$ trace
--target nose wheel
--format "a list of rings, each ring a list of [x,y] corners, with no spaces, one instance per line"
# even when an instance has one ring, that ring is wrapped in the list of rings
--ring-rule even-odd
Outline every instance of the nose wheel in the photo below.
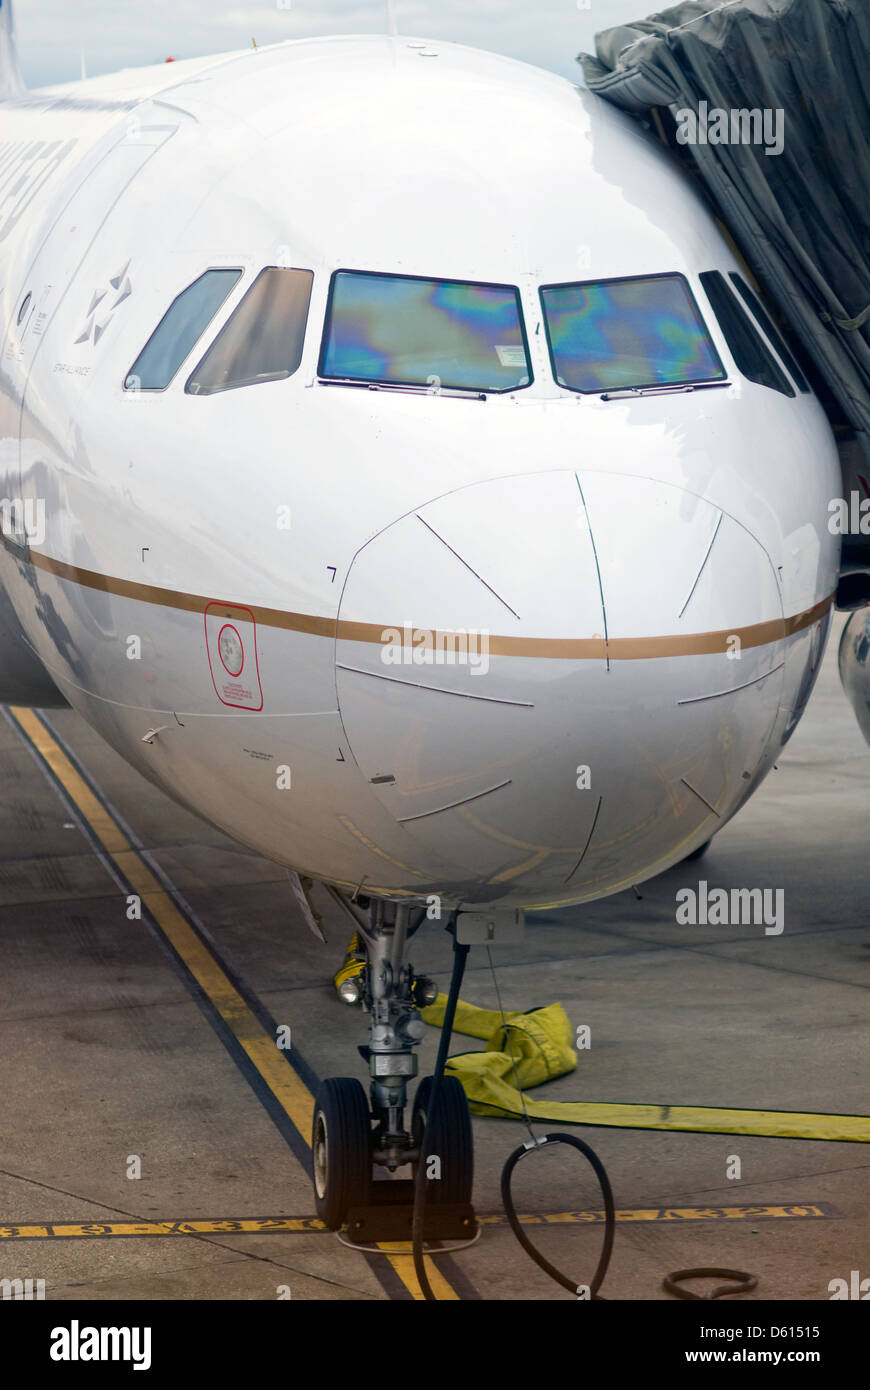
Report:
[[[439,1088],[436,1113],[432,1115],[426,1152],[416,1160],[423,1163],[427,1178],[426,1192],[427,1202],[444,1205],[468,1205],[471,1201],[473,1181],[473,1141],[469,1107],[462,1085],[455,1076],[443,1075]],[[427,1076],[421,1082],[414,1100],[412,1115],[412,1129],[415,1149],[420,1153],[429,1107],[432,1078]]]
[[[426,1223],[427,1239],[455,1238],[468,1235],[473,1177],[473,1152],[470,1114],[463,1089],[456,1077],[442,1076],[436,1100],[436,1113],[429,1117],[432,1077],[425,1078],[419,1086],[407,1124],[408,1086],[418,1072],[414,1048],[426,1031],[419,1009],[438,993],[432,981],[415,975],[404,959],[405,945],[425,918],[425,909],[371,900],[368,921],[352,913],[359,940],[365,944],[365,962],[353,971],[357,996],[371,1019],[370,1042],[359,1050],[369,1067],[369,1096],[356,1078],[332,1078],[322,1083],[315,1101],[312,1136],[313,1175],[317,1215],[331,1231],[347,1225],[359,1238],[373,1211],[380,1210],[380,1229],[387,1218],[385,1208],[393,1208],[398,1236],[367,1236],[376,1240],[406,1237],[409,1232],[414,1181],[373,1182],[374,1169],[381,1168],[392,1176],[405,1167],[415,1175],[423,1164],[427,1207],[434,1209]],[[350,904],[332,893],[350,915]],[[428,1118],[428,1139],[422,1151]]]
[[[317,1215],[329,1229],[334,1230],[344,1225],[349,1209],[367,1205],[372,1179],[372,1132],[369,1106],[364,1089],[357,1079],[346,1078],[329,1078],[321,1084],[316,1097],[312,1133],[313,1175]]]

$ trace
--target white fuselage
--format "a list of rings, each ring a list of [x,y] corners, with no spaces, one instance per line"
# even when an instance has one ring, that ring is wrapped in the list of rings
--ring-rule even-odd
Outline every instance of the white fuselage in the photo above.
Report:
[[[662,871],[711,836],[765,775],[800,713],[824,642],[839,556],[826,519],[840,476],[832,434],[813,395],[783,396],[740,375],[697,276],[741,269],[708,211],[662,149],[627,118],[560,78],[509,60],[441,43],[364,38],[311,41],[105,78],[0,104],[0,490],[45,521],[28,546],[0,550],[0,579],[26,637],[68,702],[136,768],[242,843],[312,876],[386,895],[532,906],[597,898]],[[484,398],[323,385],[317,368],[331,275],[340,268],[518,286],[535,378],[529,386]],[[605,400],[556,385],[541,324],[540,285],[673,272],[686,276],[728,375],[726,388]],[[292,377],[202,397],[184,392],[189,373],[265,266],[304,267],[315,276],[301,365]],[[126,374],[174,297],[212,267],[239,267],[244,275],[165,391],[125,391]],[[487,661],[453,659],[437,634],[483,633]],[[231,625],[244,649],[244,672],[220,670],[220,632]],[[403,633],[401,660],[384,661],[385,631]]]

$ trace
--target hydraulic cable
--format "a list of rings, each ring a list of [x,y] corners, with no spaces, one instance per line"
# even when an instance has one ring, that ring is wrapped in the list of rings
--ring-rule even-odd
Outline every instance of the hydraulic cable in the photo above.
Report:
[[[420,1143],[420,1152],[416,1169],[412,1224],[412,1238],[414,1267],[425,1301],[437,1301],[426,1272],[423,1254],[423,1238],[425,1211],[426,1165],[427,1144],[436,1110],[441,1082],[446,1062],[469,946],[458,943],[456,937],[456,915],[449,928],[453,937],[453,969],[439,1046],[428,1103],[424,1130]]]

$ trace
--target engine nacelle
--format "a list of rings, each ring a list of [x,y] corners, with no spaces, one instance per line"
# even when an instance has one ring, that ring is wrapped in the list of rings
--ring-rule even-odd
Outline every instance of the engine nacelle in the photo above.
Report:
[[[839,650],[839,669],[843,687],[853,707],[860,727],[866,739],[870,744],[870,611],[866,608],[853,614],[843,630]]]

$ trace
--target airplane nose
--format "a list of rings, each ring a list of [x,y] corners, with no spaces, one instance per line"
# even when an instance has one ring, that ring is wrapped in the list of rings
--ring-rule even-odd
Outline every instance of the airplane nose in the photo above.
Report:
[[[626,474],[563,470],[489,480],[447,494],[404,515],[365,544],[355,558],[341,599],[336,650],[338,704],[353,755],[379,801],[405,833],[406,854],[389,856],[395,864],[416,866],[402,886],[417,891],[422,877],[459,896],[533,902],[582,901],[656,873],[709,837],[740,801],[770,739],[782,693],[783,627],[779,587],[768,554],[742,525],[712,504],[676,486]]]

